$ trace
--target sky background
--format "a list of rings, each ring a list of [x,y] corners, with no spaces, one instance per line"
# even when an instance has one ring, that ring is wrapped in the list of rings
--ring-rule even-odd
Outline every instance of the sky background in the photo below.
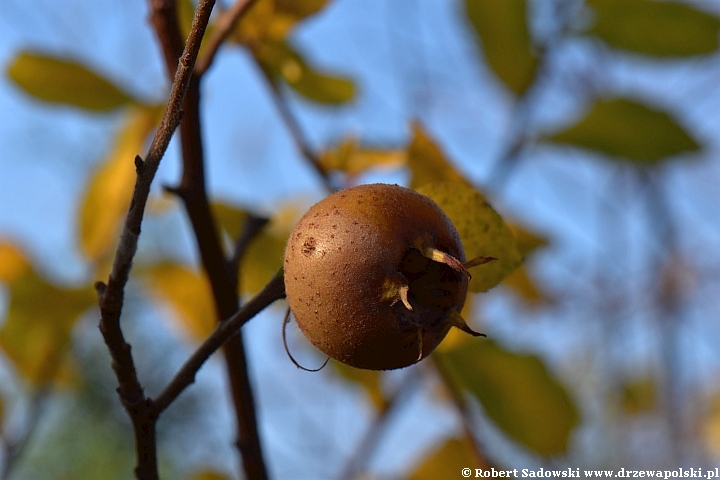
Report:
[[[680,384],[711,389],[720,364],[718,315],[720,222],[717,188],[720,183],[720,55],[668,63],[604,51],[583,38],[564,42],[551,56],[548,69],[531,101],[521,109],[487,66],[463,16],[460,2],[444,0],[335,0],[321,13],[301,24],[291,41],[317,67],[354,78],[359,95],[351,104],[335,108],[319,107],[288,92],[291,107],[312,147],[321,150],[351,134],[375,145],[402,146],[409,142],[412,120],[420,121],[464,174],[479,187],[487,184],[496,163],[519,126],[538,136],[575,122],[597,93],[629,95],[670,111],[704,146],[703,152],[662,165],[663,189],[668,196],[684,260],[690,264],[694,288],[678,335]],[[551,369],[578,388],[578,399],[589,400],[604,377],[594,366],[601,362],[610,374],[657,364],[661,339],[653,327],[654,312],[641,292],[654,274],[652,252],[660,247],[647,215],[648,207],[629,168],[586,153],[538,145],[524,150],[519,167],[492,199],[497,209],[551,237],[551,246],[532,260],[532,270],[547,289],[565,299],[557,309],[533,312],[505,291],[489,295],[474,321],[508,346],[542,354]],[[0,237],[18,240],[52,278],[69,283],[86,283],[89,270],[76,247],[76,214],[87,178],[109,150],[122,114],[90,115],[72,108],[39,105],[2,77],[0,93]],[[210,194],[268,214],[291,202],[306,206],[324,196],[322,185],[298,153],[252,61],[239,47],[223,47],[203,84],[203,127]],[[268,460],[278,478],[296,471],[298,462],[307,462],[308,471],[327,477],[338,471],[371,417],[362,393],[329,374],[299,373],[287,358],[280,340],[280,307],[273,307],[246,326]],[[26,2],[0,1],[0,65],[6,65],[20,49],[33,49],[77,59],[142,98],[162,103],[169,88],[144,1],[76,0]],[[433,399],[431,387],[413,396],[380,446],[372,465],[375,472],[395,475],[442,437],[460,426],[452,413]],[[197,387],[203,400],[199,422],[220,433],[173,455],[193,465],[208,462],[233,472],[232,430],[220,362],[214,361],[202,370]],[[196,262],[193,242],[181,213],[174,211],[146,227],[140,248]],[[138,308],[132,322],[154,326],[144,332],[130,324],[139,352],[155,338],[163,337],[169,365],[159,369],[171,373],[190,351],[189,343],[159,319],[168,312]],[[178,151],[174,142],[162,163],[153,187],[174,183],[179,175]],[[590,458],[599,428],[586,425],[577,435],[574,459]],[[534,1],[533,29],[539,38],[553,34],[547,3]],[[533,465],[541,463],[500,441],[491,441],[489,451]],[[360,180],[408,183],[406,170],[374,171]],[[80,344],[98,342],[91,314],[79,330]],[[311,363],[318,359],[296,335],[289,346]],[[617,312],[611,306],[623,288],[631,299]],[[720,17],[720,1],[694,3]],[[481,420],[484,438],[496,439],[493,429]],[[141,360],[141,371],[153,370],[155,358]],[[597,359],[586,353],[603,341]],[[403,379],[404,371],[391,373],[389,383]],[[582,403],[591,419],[596,405]],[[610,286],[604,299],[601,280]]]

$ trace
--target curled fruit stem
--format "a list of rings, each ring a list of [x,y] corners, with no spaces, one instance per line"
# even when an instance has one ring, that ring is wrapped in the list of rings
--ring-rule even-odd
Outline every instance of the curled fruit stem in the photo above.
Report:
[[[303,366],[298,363],[293,356],[289,350],[287,342],[286,333],[286,328],[290,320],[291,311],[288,307],[283,321],[282,330],[282,338],[284,347],[287,354],[290,359],[295,366],[300,369],[309,372],[317,372],[321,370],[326,366],[329,361],[330,357],[328,357],[323,364],[319,367],[315,369],[310,369]]]

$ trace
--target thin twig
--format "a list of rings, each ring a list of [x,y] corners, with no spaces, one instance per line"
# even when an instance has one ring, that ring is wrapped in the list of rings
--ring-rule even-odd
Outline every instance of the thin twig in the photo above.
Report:
[[[453,381],[441,356],[433,355],[429,359],[428,365],[432,366],[440,378],[445,388],[450,395],[452,401],[462,421],[463,430],[466,438],[472,448],[478,468],[489,469],[493,466],[487,459],[480,444],[476,438],[472,428],[472,421],[469,408],[463,392]]]
[[[398,410],[401,403],[420,385],[422,377],[419,370],[415,368],[404,377],[391,395],[382,407],[377,413],[372,423],[354,451],[354,453],[346,463],[337,479],[344,480],[349,480],[355,478],[360,474],[372,457],[383,435],[386,430],[394,412]]]
[[[314,152],[305,136],[299,123],[293,114],[287,102],[279,88],[277,83],[262,66],[255,56],[256,65],[265,79],[276,107],[298,150],[318,175],[329,192],[333,192],[337,190],[331,183],[329,177],[329,172],[322,165],[319,158]]]
[[[181,119],[181,106],[190,81],[195,60],[214,4],[214,0],[200,0],[188,39],[178,63],[166,109],[144,161],[139,158],[135,159],[137,176],[130,207],[125,220],[107,286],[101,282],[96,283],[101,313],[100,329],[113,361],[113,368],[118,380],[118,392],[121,402],[128,412],[133,424],[137,454],[136,476],[141,479],[158,479],[155,434],[155,421],[148,400],[138,379],[129,344],[125,340],[119,323],[124,300],[124,288],[127,283],[136,251],[146,204],[152,182],[172,136]]]
[[[217,52],[222,44],[227,38],[236,26],[239,20],[244,14],[258,0],[237,0],[232,6],[220,16],[214,24],[212,35],[206,42],[205,53],[197,61],[195,67],[195,74],[199,76],[203,75],[211,65]]]
[[[240,267],[240,263],[250,243],[260,232],[265,225],[269,222],[268,218],[251,214],[246,218],[242,231],[236,241],[235,244],[231,259],[229,261],[231,272],[238,272]]]
[[[265,308],[274,302],[285,297],[284,283],[282,275],[278,273],[271,280],[255,297],[246,303],[232,316],[218,325],[214,332],[205,340],[189,358],[166,387],[153,402],[155,414],[159,414],[168,407],[181,392],[194,381],[196,373],[206,360],[248,321]]]

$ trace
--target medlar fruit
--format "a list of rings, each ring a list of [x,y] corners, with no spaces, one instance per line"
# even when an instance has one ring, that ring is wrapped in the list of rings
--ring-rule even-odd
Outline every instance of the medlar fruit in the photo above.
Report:
[[[466,268],[493,260],[489,257],[481,257],[465,264],[465,255],[457,232],[449,219],[431,199],[412,190],[395,185],[373,184],[357,186],[337,192],[311,207],[300,220],[289,237],[284,256],[284,280],[288,302],[300,329],[312,344],[330,357],[357,368],[384,370],[404,367],[415,363],[431,353],[453,325],[473,335],[482,335],[469,329],[459,313],[464,305],[470,276]]]

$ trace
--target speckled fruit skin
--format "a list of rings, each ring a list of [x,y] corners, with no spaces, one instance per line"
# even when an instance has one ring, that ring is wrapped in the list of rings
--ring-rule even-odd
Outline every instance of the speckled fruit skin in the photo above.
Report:
[[[335,193],[310,208],[295,227],[287,243],[284,262],[284,275],[287,298],[298,325],[310,342],[330,357],[354,367],[377,370],[401,368],[418,362],[420,352],[419,332],[422,332],[422,357],[427,356],[446,335],[451,325],[444,318],[449,309],[461,310],[467,293],[468,278],[448,266],[425,258],[414,245],[424,242],[464,262],[465,256],[457,232],[443,211],[430,199],[412,190],[395,185],[373,184],[354,187]],[[409,311],[399,299],[387,299],[387,281],[399,272],[409,281],[408,299],[414,310]]]

